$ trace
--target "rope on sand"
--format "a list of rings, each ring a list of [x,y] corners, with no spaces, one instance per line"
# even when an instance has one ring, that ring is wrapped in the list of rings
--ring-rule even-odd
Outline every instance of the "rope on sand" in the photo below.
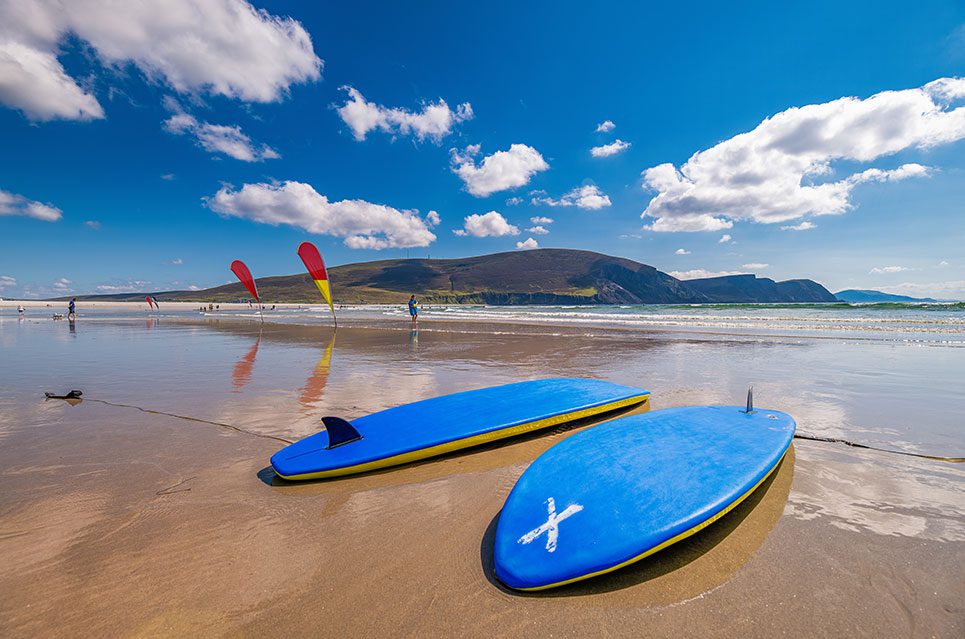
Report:
[[[146,409],[138,406],[111,402],[106,400],[85,398],[81,401],[86,401],[95,402],[111,406],[135,409],[148,414],[161,415],[183,420],[212,425],[232,430],[239,433],[261,438],[272,440],[287,444],[293,443],[292,441],[284,438],[255,432],[224,423],[152,409]]]
[[[965,462],[965,458],[961,457],[945,457],[877,447],[859,443],[839,438],[817,436],[806,434],[795,434],[793,438],[817,442],[834,443],[844,444],[851,447],[878,451],[893,454],[903,455],[932,460],[956,463],[960,463]]]

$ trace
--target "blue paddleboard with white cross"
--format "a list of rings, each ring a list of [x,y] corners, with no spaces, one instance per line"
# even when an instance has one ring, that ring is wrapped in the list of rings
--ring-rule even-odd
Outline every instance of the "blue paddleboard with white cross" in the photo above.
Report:
[[[286,447],[271,457],[271,465],[280,477],[290,480],[312,480],[366,472],[403,464],[633,406],[646,405],[651,394],[647,390],[598,380],[575,378],[553,378],[528,381],[446,395],[395,407],[348,421],[337,417],[322,417],[325,429]]]
[[[699,406],[667,409],[626,417],[592,427],[560,442],[538,457],[518,480],[499,515],[494,546],[495,575],[510,588],[521,590],[543,590],[607,573],[643,559],[717,521],[757,489],[777,467],[787,451],[795,431],[795,420],[783,412],[734,406]]]

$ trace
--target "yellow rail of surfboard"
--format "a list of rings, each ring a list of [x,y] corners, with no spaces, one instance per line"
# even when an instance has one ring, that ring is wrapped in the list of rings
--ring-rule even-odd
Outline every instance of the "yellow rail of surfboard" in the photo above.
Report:
[[[474,446],[538,430],[640,404],[647,404],[651,394],[648,393],[594,407],[571,412],[473,436],[356,465],[316,472],[292,475],[284,475],[275,471],[283,479],[294,481],[320,479],[362,473],[412,462]]]

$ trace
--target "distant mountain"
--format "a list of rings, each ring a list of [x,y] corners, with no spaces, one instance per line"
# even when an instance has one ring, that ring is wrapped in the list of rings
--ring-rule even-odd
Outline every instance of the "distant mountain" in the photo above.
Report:
[[[850,289],[840,291],[834,294],[838,300],[850,303],[869,303],[892,302],[936,302],[939,301],[931,298],[916,298],[902,295],[890,294],[875,290],[865,290]]]
[[[335,303],[404,303],[411,293],[428,303],[478,303],[502,305],[539,304],[669,304],[678,303],[836,301],[834,297],[820,285],[809,280],[794,280],[779,283],[749,275],[682,281],[652,267],[632,260],[586,251],[566,249],[540,249],[502,253],[459,259],[397,259],[351,264],[330,268],[329,273]],[[274,302],[316,303],[320,301],[316,288],[307,274],[260,278],[257,283],[263,300]],[[174,291],[153,293],[161,301],[225,302],[249,298],[248,294],[239,283],[198,291]],[[104,296],[87,296],[80,299],[143,300],[145,293]]]
[[[691,280],[686,281],[689,287],[719,303],[776,303],[781,302],[804,303],[833,302],[838,301],[827,289],[812,280],[798,279],[777,282],[768,278],[759,278],[751,274],[743,274]]]

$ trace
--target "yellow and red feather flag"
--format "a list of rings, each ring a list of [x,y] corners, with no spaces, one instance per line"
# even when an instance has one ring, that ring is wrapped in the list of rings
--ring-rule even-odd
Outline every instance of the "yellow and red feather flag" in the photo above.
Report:
[[[322,296],[330,307],[334,319],[335,315],[331,292],[330,284],[324,262],[317,248],[313,243],[307,241],[300,244],[297,251],[305,266]]]

